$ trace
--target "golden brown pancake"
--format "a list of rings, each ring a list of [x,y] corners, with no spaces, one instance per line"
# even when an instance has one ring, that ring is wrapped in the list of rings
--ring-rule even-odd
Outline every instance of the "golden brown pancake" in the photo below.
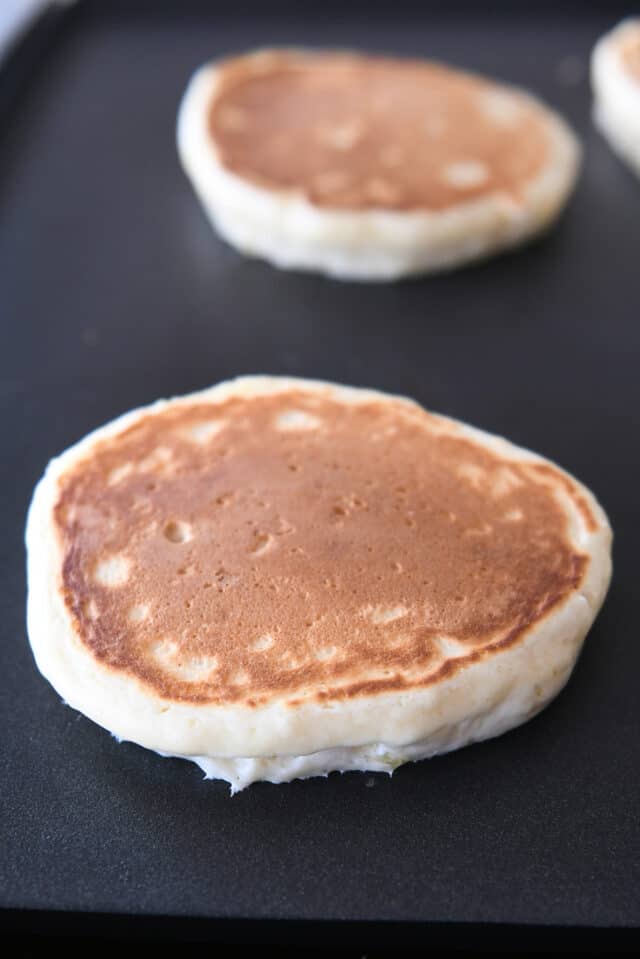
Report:
[[[61,458],[47,487],[47,533],[55,543],[56,594],[74,653],[109,682],[115,680],[153,705],[155,717],[176,706],[225,723],[241,709],[245,721],[259,726],[264,710],[281,711],[295,728],[301,709],[368,710],[385,699],[442,690],[469,672],[519,648],[579,596],[593,593],[594,543],[609,533],[605,518],[588,491],[556,467],[505,443],[434,416],[404,399],[303,381],[252,378],[135,414],[124,424],[107,427]],[[269,753],[290,755],[290,731],[280,742],[272,734]],[[30,630],[34,647],[46,642],[40,621]],[[171,741],[143,743],[173,753]],[[596,593],[601,598],[605,574],[599,572]],[[321,749],[339,745],[330,736]],[[31,532],[30,552],[39,548]]]
[[[322,699],[405,688],[435,681],[442,658],[437,636],[463,643],[466,657],[516,641],[529,626],[581,584],[587,558],[572,546],[564,514],[540,465],[513,463],[462,438],[431,431],[431,417],[378,401],[351,407],[299,391],[284,395],[229,400],[215,409],[222,429],[203,441],[191,438],[214,423],[206,403],[148,416],[94,451],[90,463],[80,463],[64,478],[55,515],[62,546],[64,597],[80,638],[101,662],[139,677],[163,697],[197,702],[258,704],[277,694],[295,696],[308,689]],[[312,429],[279,429],[277,423],[292,411],[319,423]],[[99,575],[104,564],[122,564],[123,582],[114,587]],[[595,522],[587,504],[569,487],[590,526]],[[363,665],[382,677],[362,680]]]
[[[243,251],[267,257],[278,265],[320,269],[337,276],[380,279],[452,266],[522,241],[552,222],[564,203],[575,180],[579,150],[574,137],[560,118],[526,93],[438,63],[335,51],[316,52],[284,49],[263,51],[227,59],[202,68],[192,80],[179,111],[178,144],[182,161],[218,231]]]
[[[271,54],[262,62],[243,57],[225,64],[209,112],[210,133],[225,169],[258,185],[276,190],[300,190],[314,206],[357,210],[367,208],[442,211],[465,200],[502,193],[519,203],[526,185],[541,171],[549,156],[549,136],[543,116],[533,102],[515,100],[484,79],[430,62],[340,53],[306,53],[284,52]]]

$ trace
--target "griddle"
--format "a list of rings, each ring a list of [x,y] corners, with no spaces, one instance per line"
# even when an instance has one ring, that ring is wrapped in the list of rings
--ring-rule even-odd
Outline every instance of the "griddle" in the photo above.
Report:
[[[0,81],[0,260],[2,465],[0,697],[2,809],[0,892],[3,921],[23,933],[133,935],[311,945],[449,944],[546,945],[629,941],[640,925],[639,842],[640,723],[638,709],[637,561],[640,410],[640,184],[609,150],[591,126],[587,68],[591,44],[625,12],[614,4],[394,4],[387,8],[324,2],[310,15],[299,4],[87,3],[41,19],[4,66]],[[613,585],[567,688],[538,718],[500,738],[384,775],[338,774],[282,786],[257,784],[231,799],[225,783],[204,782],[198,768],[116,740],[65,705],[36,671],[26,638],[23,528],[30,494],[48,459],[92,429],[130,408],[248,372],[314,377],[412,395],[425,406],[505,436],[560,463],[596,491],[616,530]],[[584,169],[571,207],[551,235],[523,250],[459,272],[388,285],[353,284],[278,270],[240,256],[215,237],[178,163],[173,133],[179,100],[192,70],[211,57],[276,43],[335,45],[438,58],[528,87],[563,112],[584,140]]]

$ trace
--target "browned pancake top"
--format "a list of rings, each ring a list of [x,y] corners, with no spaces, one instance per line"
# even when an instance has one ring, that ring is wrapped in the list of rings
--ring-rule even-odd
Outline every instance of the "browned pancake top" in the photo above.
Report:
[[[636,81],[640,82],[640,21],[633,28],[629,28],[621,44],[621,55],[623,63],[628,71]]]
[[[226,61],[219,69],[219,84],[210,107],[210,130],[224,167],[238,175],[271,190],[299,190],[316,206],[346,209],[378,208],[403,210],[422,209],[440,211],[464,201],[499,193],[521,202],[524,189],[548,161],[548,134],[539,109],[529,99],[483,79],[433,63],[346,54],[316,54],[272,53]]]
[[[470,661],[513,642],[580,584],[588,561],[570,545],[565,516],[549,484],[561,485],[574,498],[590,526],[594,518],[570,480],[551,466],[507,461],[464,438],[445,433],[439,419],[393,400],[351,405],[302,389],[284,394],[171,407],[158,414],[148,414],[113,439],[104,439],[63,477],[54,517],[63,552],[62,592],[80,639],[103,664],[137,677],[163,697],[200,702],[258,704],[278,695],[293,703],[305,695],[325,699],[424,685]]]

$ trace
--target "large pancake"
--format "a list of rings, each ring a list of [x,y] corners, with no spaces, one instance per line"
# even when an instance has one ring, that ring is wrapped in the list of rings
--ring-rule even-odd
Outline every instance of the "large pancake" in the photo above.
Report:
[[[500,439],[427,412],[409,400],[298,379],[246,378],[132,413],[97,431],[51,463],[35,494],[28,524],[30,638],[39,666],[65,700],[118,735],[166,753],[213,759],[245,757],[292,759],[341,748],[339,767],[353,763],[344,748],[392,748],[410,759],[412,746],[426,754],[459,745],[455,731],[465,722],[463,741],[486,736],[522,721],[542,707],[566,680],[587,630],[604,597],[610,573],[610,529],[592,494],[557,467]]]
[[[598,41],[592,57],[592,83],[595,96],[594,118],[597,125],[614,151],[640,175],[640,18],[625,20]]]
[[[236,245],[285,265],[309,265],[347,275],[375,278],[455,264],[524,238],[551,220],[565,201],[576,172],[577,146],[567,127],[551,111],[525,93],[437,63],[349,53],[273,50],[232,58],[202,69],[191,83],[180,112],[179,145],[183,162],[217,227]],[[388,216],[371,234],[372,212]],[[463,222],[451,226],[451,213]]]

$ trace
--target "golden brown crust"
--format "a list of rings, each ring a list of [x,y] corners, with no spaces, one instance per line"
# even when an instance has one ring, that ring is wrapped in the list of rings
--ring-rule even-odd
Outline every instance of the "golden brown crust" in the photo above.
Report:
[[[259,705],[278,695],[294,704],[302,694],[324,701],[426,685],[517,640],[581,584],[588,560],[571,546],[565,515],[550,484],[565,488],[591,525],[596,522],[570,479],[550,465],[509,461],[465,437],[443,433],[439,419],[401,402],[373,401],[352,406],[302,390],[269,396],[232,398],[216,405],[196,403],[145,416],[114,439],[105,439],[63,476],[54,517],[63,554],[62,589],[78,638],[103,665],[133,675],[166,699],[204,703]],[[459,644],[459,659],[446,659],[439,644],[442,637]]]
[[[520,203],[527,184],[541,171],[549,157],[548,136],[540,109],[525,97],[483,79],[433,63],[344,53],[309,53],[284,51],[223,61],[209,115],[210,132],[223,166],[238,176],[272,190],[297,190],[318,207],[337,209],[444,210],[463,202],[498,193]]]

